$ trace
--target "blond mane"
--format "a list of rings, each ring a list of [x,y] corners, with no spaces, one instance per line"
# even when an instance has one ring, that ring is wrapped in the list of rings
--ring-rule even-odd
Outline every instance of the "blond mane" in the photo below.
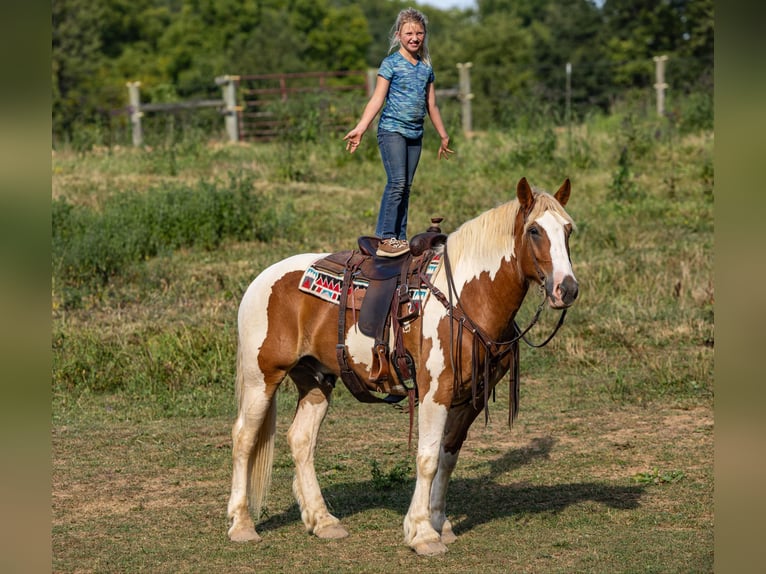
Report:
[[[448,245],[450,256],[455,262],[466,256],[473,259],[496,258],[515,258],[515,223],[519,208],[519,199],[514,199],[491,209],[464,223],[450,234]],[[574,223],[569,215],[552,195],[543,191],[533,190],[535,201],[527,220],[527,225],[534,221],[546,211],[551,210],[558,214],[574,228]]]

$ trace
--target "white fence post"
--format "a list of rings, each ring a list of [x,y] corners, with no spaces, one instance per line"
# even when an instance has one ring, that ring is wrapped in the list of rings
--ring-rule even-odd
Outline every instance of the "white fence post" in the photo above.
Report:
[[[373,95],[375,88],[377,80],[377,76],[378,68],[367,68],[366,80],[367,96],[369,98]]]
[[[132,142],[135,147],[140,147],[143,143],[143,138],[141,122],[141,118],[143,114],[140,109],[140,97],[139,88],[141,84],[138,80],[134,82],[128,82],[127,85],[129,92],[129,101],[130,119],[132,126]]]
[[[654,86],[656,90],[657,98],[657,112],[661,117],[664,113],[664,101],[665,89],[669,87],[665,80],[665,63],[668,59],[667,55],[653,57],[655,64],[656,82]]]
[[[237,97],[236,88],[239,81],[239,76],[227,75],[215,78],[215,82],[222,87],[224,104],[224,114],[226,131],[230,142],[239,142],[238,112],[242,109],[237,104]]]
[[[461,109],[462,127],[464,135],[469,136],[472,132],[472,108],[471,101],[474,96],[471,92],[470,77],[470,69],[472,65],[471,61],[466,63],[458,63],[457,66],[459,73],[459,93],[458,97],[461,102]]]

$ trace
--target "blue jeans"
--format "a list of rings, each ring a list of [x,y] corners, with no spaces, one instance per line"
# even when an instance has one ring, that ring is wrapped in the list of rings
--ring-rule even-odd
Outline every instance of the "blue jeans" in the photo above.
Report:
[[[381,156],[387,177],[387,182],[382,196],[375,234],[381,239],[394,238],[402,240],[406,239],[406,234],[409,198],[411,187],[422,150],[422,138],[410,139],[396,133],[379,130],[377,137]]]

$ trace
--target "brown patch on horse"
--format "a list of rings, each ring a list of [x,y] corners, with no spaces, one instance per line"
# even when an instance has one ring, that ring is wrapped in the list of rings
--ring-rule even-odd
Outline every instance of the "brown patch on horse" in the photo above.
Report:
[[[482,411],[481,404],[477,408],[469,401],[452,408],[447,423],[442,444],[444,451],[453,454],[459,451],[467,436],[468,431],[472,423]]]
[[[294,271],[286,274],[273,284],[267,308],[267,318],[269,329],[259,353],[259,366],[264,374],[267,386],[278,385],[285,374],[296,364],[296,360],[305,355],[312,355],[325,365],[336,365],[333,352],[327,353],[325,349],[334,350],[335,343],[332,331],[325,328],[327,324],[337,324],[337,306],[298,291],[293,287],[298,284],[302,276],[302,271]],[[304,346],[307,341],[311,341],[311,349]]]

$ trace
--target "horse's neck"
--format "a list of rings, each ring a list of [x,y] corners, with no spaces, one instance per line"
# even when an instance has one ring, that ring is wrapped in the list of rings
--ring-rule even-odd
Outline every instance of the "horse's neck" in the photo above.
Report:
[[[455,262],[451,264],[455,287],[458,291],[461,308],[471,320],[491,337],[503,337],[511,329],[514,318],[521,305],[528,290],[528,284],[518,268],[516,257],[501,258],[494,268],[485,262],[483,270],[481,262],[464,256],[465,262]]]

